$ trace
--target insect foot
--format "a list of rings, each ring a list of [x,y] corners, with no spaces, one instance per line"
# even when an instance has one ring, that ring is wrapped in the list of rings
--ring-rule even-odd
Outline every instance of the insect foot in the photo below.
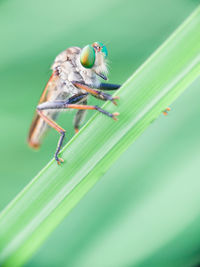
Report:
[[[115,116],[119,116],[121,114],[117,112],[114,113],[112,113],[112,118],[116,121],[119,119]]]
[[[112,97],[112,95],[102,92],[98,91],[99,95],[103,98],[102,99],[111,101],[114,105],[117,105],[117,102],[114,100],[119,99],[119,96],[116,96]]]
[[[114,96],[112,102],[114,105],[117,105],[117,102],[114,100],[119,100],[121,98],[118,96]]]
[[[79,131],[79,129],[78,128],[74,128],[75,132],[76,135]]]
[[[58,156],[55,156],[55,160],[56,160],[58,165],[62,165],[60,164],[64,162],[65,161],[61,158],[58,158]]]
[[[168,111],[172,110],[170,109],[172,108],[168,107],[163,111],[163,115],[166,115],[164,116],[168,115]]]

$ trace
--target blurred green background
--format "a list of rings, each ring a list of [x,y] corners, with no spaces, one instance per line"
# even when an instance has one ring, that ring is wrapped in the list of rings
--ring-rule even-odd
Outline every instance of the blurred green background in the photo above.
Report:
[[[200,144],[199,140],[200,128],[199,121],[200,113],[199,106],[200,92],[200,78],[174,103],[168,117],[160,116],[130,148],[118,160],[100,181],[84,198],[65,220],[54,232],[47,241],[26,265],[27,267],[36,266],[113,267],[136,266],[193,266],[200,258],[200,238],[195,234],[200,232],[200,210],[187,195],[188,190],[200,190]],[[0,210],[4,208],[53,156],[59,135],[53,131],[49,132],[40,151],[36,153],[27,147],[26,138],[34,110],[41,93],[51,73],[49,69],[56,55],[63,50],[73,45],[82,47],[97,40],[105,43],[108,49],[110,70],[109,81],[115,83],[123,83],[185,19],[200,3],[196,0],[166,0],[138,1],[134,0],[68,1],[61,0],[53,1],[0,0],[0,23],[1,35],[0,68],[1,91],[0,106],[1,127],[0,136],[1,143],[0,166]],[[71,112],[60,115],[59,122],[67,131],[68,141],[73,135],[73,115]],[[166,193],[164,188],[171,188],[168,201],[154,207],[154,203],[158,203]],[[149,213],[142,214],[142,207],[149,204]],[[175,236],[171,230],[170,222],[176,225],[177,229]],[[147,243],[155,239],[155,246],[149,247]],[[158,228],[157,236],[153,235],[151,230]],[[135,231],[137,224],[141,226],[141,232]],[[192,216],[184,220],[186,211]],[[168,227],[161,225],[169,219]],[[163,232],[166,232],[166,239],[161,238]],[[87,119],[93,114],[89,113]]]

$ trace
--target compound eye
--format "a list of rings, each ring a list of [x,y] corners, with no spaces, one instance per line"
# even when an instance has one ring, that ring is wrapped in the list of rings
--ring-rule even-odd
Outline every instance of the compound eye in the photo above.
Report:
[[[80,57],[80,61],[83,67],[88,68],[92,68],[94,66],[95,60],[95,51],[93,47],[90,45],[85,46],[83,49],[82,49]]]
[[[101,48],[101,52],[103,53],[105,58],[109,55],[108,54],[107,49],[105,45],[104,44]]]
[[[107,58],[108,54],[108,52],[106,47],[102,42],[96,41],[98,42],[94,42],[92,45],[94,48],[95,49],[99,52],[100,50],[102,52],[105,58]]]

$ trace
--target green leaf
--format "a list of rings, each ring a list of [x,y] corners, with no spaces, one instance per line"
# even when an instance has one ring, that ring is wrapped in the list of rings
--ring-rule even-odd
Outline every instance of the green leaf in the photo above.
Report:
[[[200,23],[200,8],[198,8],[174,33],[130,78],[117,93],[120,97],[119,105],[117,108],[110,103],[105,103],[103,108],[111,112],[120,111],[119,121],[116,122],[100,114],[95,114],[92,118],[81,130],[79,134],[73,137],[63,150],[62,155],[66,162],[61,166],[57,166],[54,160],[49,163],[0,215],[0,261],[2,265],[12,265],[17,266],[22,264],[30,257],[53,230],[84,195],[98,180],[106,171],[111,165],[146,128],[154,120],[159,116],[161,112],[177,98],[198,76],[200,72],[200,37],[199,33]]]

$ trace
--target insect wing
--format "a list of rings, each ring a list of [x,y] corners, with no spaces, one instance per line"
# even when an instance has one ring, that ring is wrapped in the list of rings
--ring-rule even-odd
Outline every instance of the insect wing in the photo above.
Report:
[[[29,146],[36,149],[40,147],[41,141],[43,137],[49,128],[45,121],[36,113],[35,114],[31,124],[28,136],[28,142]],[[58,78],[58,76],[53,72],[41,96],[38,104],[48,101],[51,96],[51,95],[56,88],[56,82]],[[54,112],[50,111],[48,115],[50,118],[54,118],[57,112]]]

